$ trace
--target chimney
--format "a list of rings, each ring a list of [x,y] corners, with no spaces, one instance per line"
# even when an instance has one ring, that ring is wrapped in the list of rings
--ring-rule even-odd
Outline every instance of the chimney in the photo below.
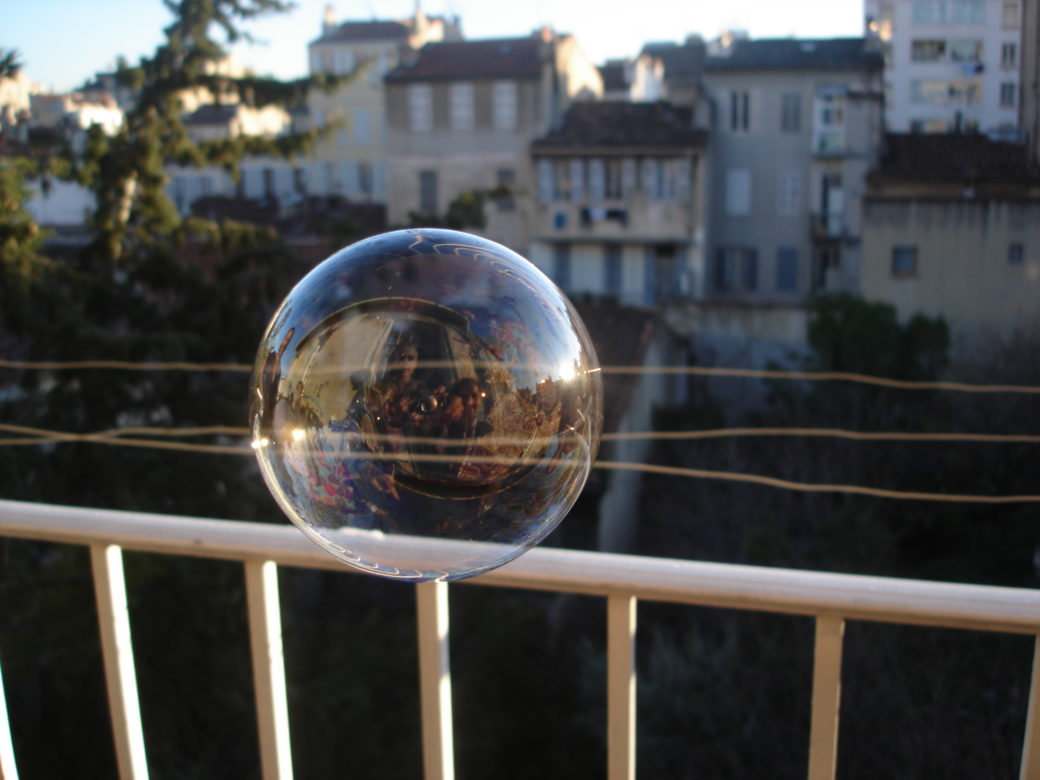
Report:
[[[335,30],[337,23],[334,9],[331,3],[325,5],[322,26],[322,34],[325,35],[329,34]]]

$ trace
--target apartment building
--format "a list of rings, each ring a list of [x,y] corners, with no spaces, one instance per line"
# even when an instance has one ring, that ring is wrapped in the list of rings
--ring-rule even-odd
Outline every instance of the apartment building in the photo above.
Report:
[[[703,162],[707,143],[706,131],[694,129],[691,108],[664,103],[601,102],[577,102],[569,109],[560,128],[535,141],[530,148],[537,181],[530,259],[569,294],[613,299],[627,305],[648,306],[677,297],[700,296],[704,274],[703,250],[704,232]]]
[[[867,34],[878,39],[885,61],[886,129],[892,132],[953,132],[976,131],[1014,138],[1020,127],[1020,105],[1022,101],[1022,62],[1038,41],[1022,39],[1025,0],[865,0]]]
[[[714,114],[708,191],[709,265],[704,294],[711,299],[794,303],[816,290],[857,290],[860,230],[859,208],[866,173],[876,156],[881,128],[881,57],[864,38],[842,39],[736,39],[722,53],[709,57],[704,68],[704,83]]]
[[[384,76],[414,55],[427,42],[462,39],[458,17],[449,19],[427,16],[418,6],[412,18],[400,20],[372,20],[336,22],[330,7],[326,9],[321,36],[307,45],[310,74],[355,75],[331,94],[316,90],[308,98],[309,125],[320,128],[333,123],[337,128],[314,153],[307,166],[307,189],[312,194],[345,197],[353,201],[385,201],[387,197],[385,127]]]
[[[488,206],[483,234],[525,254],[529,242],[531,193],[535,190],[530,171],[529,145],[557,125],[569,104],[579,98],[598,98],[602,92],[602,77],[572,37],[544,29],[526,37],[426,44],[413,60],[389,72],[386,77],[386,138],[388,161],[388,218],[391,224],[409,224],[415,216],[443,215],[457,196],[469,192],[506,194]]]

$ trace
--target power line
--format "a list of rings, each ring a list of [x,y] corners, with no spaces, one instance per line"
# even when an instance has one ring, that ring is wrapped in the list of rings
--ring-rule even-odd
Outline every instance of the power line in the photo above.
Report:
[[[1040,394],[1040,386],[1013,384],[987,384],[945,381],[923,381],[901,380],[850,372],[778,370],[693,366],[605,366],[598,369],[604,375],[654,374],[811,381],[832,381],[858,383],[907,390],[940,390],[977,393],[1003,393]],[[106,369],[140,371],[202,371],[252,373],[253,365],[238,363],[142,362],[105,360],[75,361],[17,361],[0,359],[0,368],[31,370]],[[425,368],[454,366],[454,361],[423,361],[419,364]],[[488,368],[523,367],[524,364],[511,364],[492,361],[485,364]],[[351,369],[363,369],[369,366],[340,367],[343,373],[349,373]]]
[[[601,441],[622,441],[655,440],[676,441],[724,438],[793,437],[836,438],[857,441],[897,441],[1032,444],[1040,443],[1040,435],[1024,434],[997,434],[977,433],[862,431],[831,428],[725,428],[679,431],[647,431],[603,433]],[[170,428],[144,426],[109,429],[91,433],[81,434],[0,423],[0,430],[38,438],[0,439],[0,444],[16,444],[44,442],[87,441],[136,435],[171,437],[218,435],[245,437],[250,435],[250,429],[244,426],[217,426]],[[444,437],[429,437],[392,434],[365,434],[364,439],[371,442],[385,441],[397,444],[422,445],[436,445],[446,443]],[[536,443],[535,439],[527,438],[490,436],[481,438],[482,443],[495,446],[520,446]]]
[[[956,503],[1008,504],[1013,503],[1040,503],[1040,495],[989,495],[955,494],[894,490],[857,485],[808,483],[742,472],[734,472],[640,463],[597,460],[592,463],[594,468],[617,471],[638,471],[643,473],[753,484],[801,492],[850,494],[898,500],[911,500]],[[198,453],[247,455],[253,451],[251,447],[236,445],[207,445],[182,442],[131,438],[101,433],[89,434],[61,434],[48,441],[61,442],[78,441],[101,444],[194,452]],[[381,454],[358,452],[350,455],[357,460],[371,460],[406,459],[418,462],[459,462],[459,456],[431,454]],[[510,465],[520,462],[542,463],[540,458],[516,458],[501,456],[466,456],[466,463]],[[35,441],[24,440],[18,443],[40,443]]]

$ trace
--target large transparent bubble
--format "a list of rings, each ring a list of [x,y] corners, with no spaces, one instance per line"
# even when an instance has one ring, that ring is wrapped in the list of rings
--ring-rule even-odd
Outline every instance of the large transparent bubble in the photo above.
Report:
[[[601,428],[602,393],[596,356],[583,324],[563,294],[531,263],[503,246],[466,233],[417,228],[389,233],[353,244],[317,266],[291,292],[273,318],[260,345],[253,379],[252,436],[264,480],[285,512],[311,539],[345,562],[371,573],[414,581],[459,579],[503,565],[546,537],[574,504],[588,476]]]

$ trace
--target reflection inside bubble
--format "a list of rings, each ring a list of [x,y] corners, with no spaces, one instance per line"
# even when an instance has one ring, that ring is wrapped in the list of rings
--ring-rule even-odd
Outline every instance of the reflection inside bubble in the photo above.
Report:
[[[465,577],[505,563],[545,537],[574,503],[588,473],[600,426],[601,395],[594,353],[577,315],[555,287],[521,257],[483,239],[447,231],[401,231],[359,243],[330,258],[301,282],[278,311],[261,345],[254,382],[253,442],[266,482],[291,519],[318,543],[349,564],[387,576],[420,580]]]

